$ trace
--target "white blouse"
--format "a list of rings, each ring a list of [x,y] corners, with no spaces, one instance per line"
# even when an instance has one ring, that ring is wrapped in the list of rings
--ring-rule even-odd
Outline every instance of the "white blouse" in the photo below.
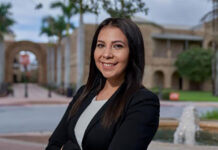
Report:
[[[92,101],[87,107],[81,115],[77,122],[74,130],[77,141],[81,149],[82,149],[82,140],[86,129],[88,125],[92,119],[98,111],[104,104],[107,100],[100,100],[96,101],[96,97],[94,97]]]

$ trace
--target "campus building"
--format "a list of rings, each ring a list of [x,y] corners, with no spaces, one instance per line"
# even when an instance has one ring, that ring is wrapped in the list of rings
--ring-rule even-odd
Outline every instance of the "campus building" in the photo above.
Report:
[[[143,35],[145,48],[145,70],[143,84],[148,88],[158,87],[188,90],[196,89],[196,84],[186,79],[180,77],[174,65],[177,55],[182,52],[193,46],[201,46],[205,48],[209,48],[212,47],[212,26],[210,22],[201,24],[193,27],[169,25],[162,25],[139,18],[134,18],[133,21],[137,23]],[[28,50],[36,55],[38,62],[38,83],[42,84],[51,83],[58,83],[57,85],[63,84],[67,81],[73,84],[76,84],[77,76],[76,78],[77,64],[77,41],[78,33],[76,29],[70,36],[70,58],[65,59],[66,55],[65,55],[67,44],[67,38],[62,40],[62,44],[60,49],[53,45],[45,43],[36,43],[29,41],[14,41],[12,36],[10,40],[6,40],[5,45],[5,82],[13,82],[14,77],[13,64],[18,52],[22,50]],[[92,24],[84,24],[85,33],[85,52],[84,82],[87,80],[89,69],[90,51],[93,35],[98,25]],[[201,84],[201,89],[208,91],[212,89],[211,79]],[[70,69],[66,71],[66,62],[70,64]],[[66,73],[69,73],[70,80],[66,80]]]
[[[178,54],[184,51],[193,46],[200,46],[206,48],[211,48],[212,38],[211,33],[212,31],[210,23],[207,23],[192,27],[183,26],[167,25],[162,25],[152,22],[138,18],[132,19],[137,23],[140,28],[143,35],[145,48],[145,70],[143,84],[148,88],[158,87],[188,90],[194,90],[198,85],[186,79],[180,77],[174,65],[176,59]],[[90,24],[86,24],[85,27],[85,72],[84,81],[86,81],[88,76],[90,49],[93,35],[97,25]],[[76,77],[77,57],[76,47],[77,29],[71,36],[72,45],[71,62],[71,82],[76,84]],[[207,91],[212,90],[211,80],[207,80],[201,84],[201,89]]]

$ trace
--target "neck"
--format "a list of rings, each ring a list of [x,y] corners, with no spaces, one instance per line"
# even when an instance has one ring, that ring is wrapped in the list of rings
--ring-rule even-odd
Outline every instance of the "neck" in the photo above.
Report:
[[[123,82],[125,80],[113,80],[107,79],[104,86],[104,89],[107,90],[107,89],[114,90],[118,89]]]
[[[98,94],[96,100],[109,99],[113,94],[120,86],[123,82],[125,80],[113,80],[107,79],[105,83],[104,87]]]

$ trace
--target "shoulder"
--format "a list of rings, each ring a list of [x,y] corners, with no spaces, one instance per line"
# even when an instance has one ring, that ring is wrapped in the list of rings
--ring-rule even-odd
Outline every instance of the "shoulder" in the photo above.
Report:
[[[138,89],[135,93],[134,92],[128,101],[128,104],[126,105],[146,104],[150,105],[154,105],[159,106],[160,104],[158,96],[149,90],[143,87],[143,88]]]

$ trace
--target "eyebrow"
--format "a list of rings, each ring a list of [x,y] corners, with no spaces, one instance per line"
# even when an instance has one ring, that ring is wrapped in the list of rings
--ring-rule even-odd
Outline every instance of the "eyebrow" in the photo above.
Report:
[[[126,43],[120,40],[114,40],[116,41],[112,41],[112,43],[116,43],[119,42],[124,44],[125,46],[126,44]],[[96,41],[99,42],[106,43],[104,41],[100,40]]]

